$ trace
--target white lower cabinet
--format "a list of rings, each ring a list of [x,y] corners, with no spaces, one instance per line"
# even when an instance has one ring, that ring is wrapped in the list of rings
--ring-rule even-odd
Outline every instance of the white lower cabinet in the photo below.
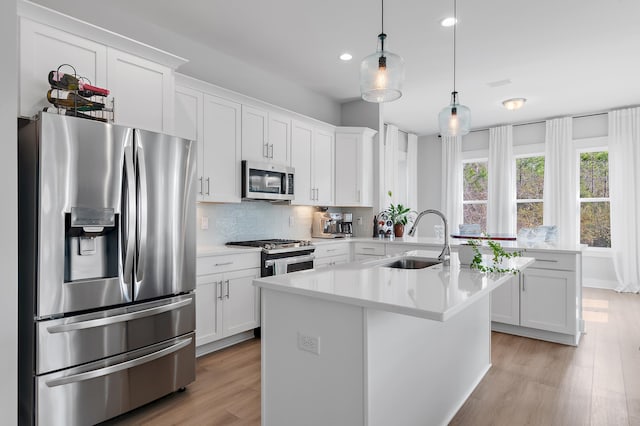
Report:
[[[574,333],[576,329],[576,285],[574,272],[537,269],[530,269],[523,272],[521,277],[520,308],[520,322],[521,326],[561,333]]]
[[[231,336],[259,327],[260,323],[259,307],[260,303],[259,289],[253,285],[253,280],[260,277],[260,252],[199,257],[197,261],[196,302],[196,346],[200,347]],[[198,351],[202,354],[218,348],[203,351]]]
[[[384,243],[361,243],[359,242],[354,244],[354,260],[358,261],[363,260],[373,260],[384,257],[386,249]]]
[[[525,256],[536,258],[536,262],[496,290],[492,294],[492,329],[497,331],[577,346],[582,332],[581,279],[581,254],[572,254],[537,252],[526,252]]]
[[[314,264],[314,269],[341,264],[349,262],[351,257],[350,254],[350,245],[346,240],[345,242],[317,245],[314,253],[315,257]]]

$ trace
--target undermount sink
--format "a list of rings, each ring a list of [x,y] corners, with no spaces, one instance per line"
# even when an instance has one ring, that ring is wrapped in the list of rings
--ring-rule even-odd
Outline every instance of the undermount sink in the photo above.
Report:
[[[388,264],[382,265],[383,267],[387,267],[399,269],[421,269],[436,265],[443,262],[437,259],[427,258],[409,257],[405,257]]]

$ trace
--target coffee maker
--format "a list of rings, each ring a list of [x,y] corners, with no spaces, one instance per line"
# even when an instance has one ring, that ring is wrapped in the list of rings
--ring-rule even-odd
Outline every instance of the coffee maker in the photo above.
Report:
[[[331,213],[327,211],[318,211],[314,212],[312,228],[312,238],[341,238],[345,237],[343,230],[343,217],[342,213]]]
[[[352,213],[343,213],[342,228],[342,233],[347,237],[349,237],[353,235],[353,217]]]

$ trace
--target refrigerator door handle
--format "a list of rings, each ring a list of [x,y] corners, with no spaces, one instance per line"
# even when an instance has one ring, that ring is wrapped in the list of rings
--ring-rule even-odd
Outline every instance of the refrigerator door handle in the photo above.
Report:
[[[131,294],[132,278],[134,263],[135,233],[135,172],[132,147],[130,145],[124,148],[124,172],[126,176],[126,199],[123,200],[122,211],[126,217],[121,223],[124,239],[124,243],[123,252],[124,256],[123,267],[123,283],[127,285],[128,289],[126,293],[129,301],[132,300]]]
[[[165,312],[176,310],[189,305],[192,303],[192,298],[179,301],[134,312],[117,315],[110,317],[101,318],[90,320],[64,324],[60,324],[53,326],[47,327],[47,331],[52,334],[86,329],[105,326],[152,316]]]
[[[137,253],[136,280],[136,284],[141,284],[144,278],[144,272],[147,241],[147,216],[148,212],[147,199],[147,181],[146,168],[144,154],[142,147],[138,144],[136,147],[136,154],[138,169],[138,185],[136,189],[137,195]],[[138,135],[139,133],[136,129]]]
[[[135,367],[165,356],[175,352],[189,345],[192,341],[192,337],[189,337],[180,341],[173,345],[153,353],[128,361],[114,365],[94,370],[52,380],[46,382],[47,387],[54,387],[92,379]]]

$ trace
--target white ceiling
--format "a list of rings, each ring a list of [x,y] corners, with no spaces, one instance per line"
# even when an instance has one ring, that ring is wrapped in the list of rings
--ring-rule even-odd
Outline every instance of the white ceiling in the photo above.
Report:
[[[640,104],[640,0],[458,0],[458,40],[457,85],[461,102],[472,110],[472,128],[485,128],[492,125],[536,120],[555,116],[602,111],[616,107]],[[143,0],[109,0],[111,6],[201,42],[256,66],[278,74],[298,84],[342,102],[359,98],[359,62],[374,51],[380,27],[380,1],[362,0],[193,0],[171,1]],[[388,49],[404,57],[407,66],[403,98],[384,106],[385,120],[396,124],[402,129],[420,134],[437,133],[437,113],[449,103],[452,86],[452,29],[440,27],[439,19],[452,14],[453,0],[386,0],[385,5],[385,31],[388,35]],[[512,97],[525,97],[529,101],[521,111],[505,111],[500,101]],[[355,58],[349,63],[341,62],[337,57],[346,50]],[[509,79],[509,84],[493,88],[488,84]]]

